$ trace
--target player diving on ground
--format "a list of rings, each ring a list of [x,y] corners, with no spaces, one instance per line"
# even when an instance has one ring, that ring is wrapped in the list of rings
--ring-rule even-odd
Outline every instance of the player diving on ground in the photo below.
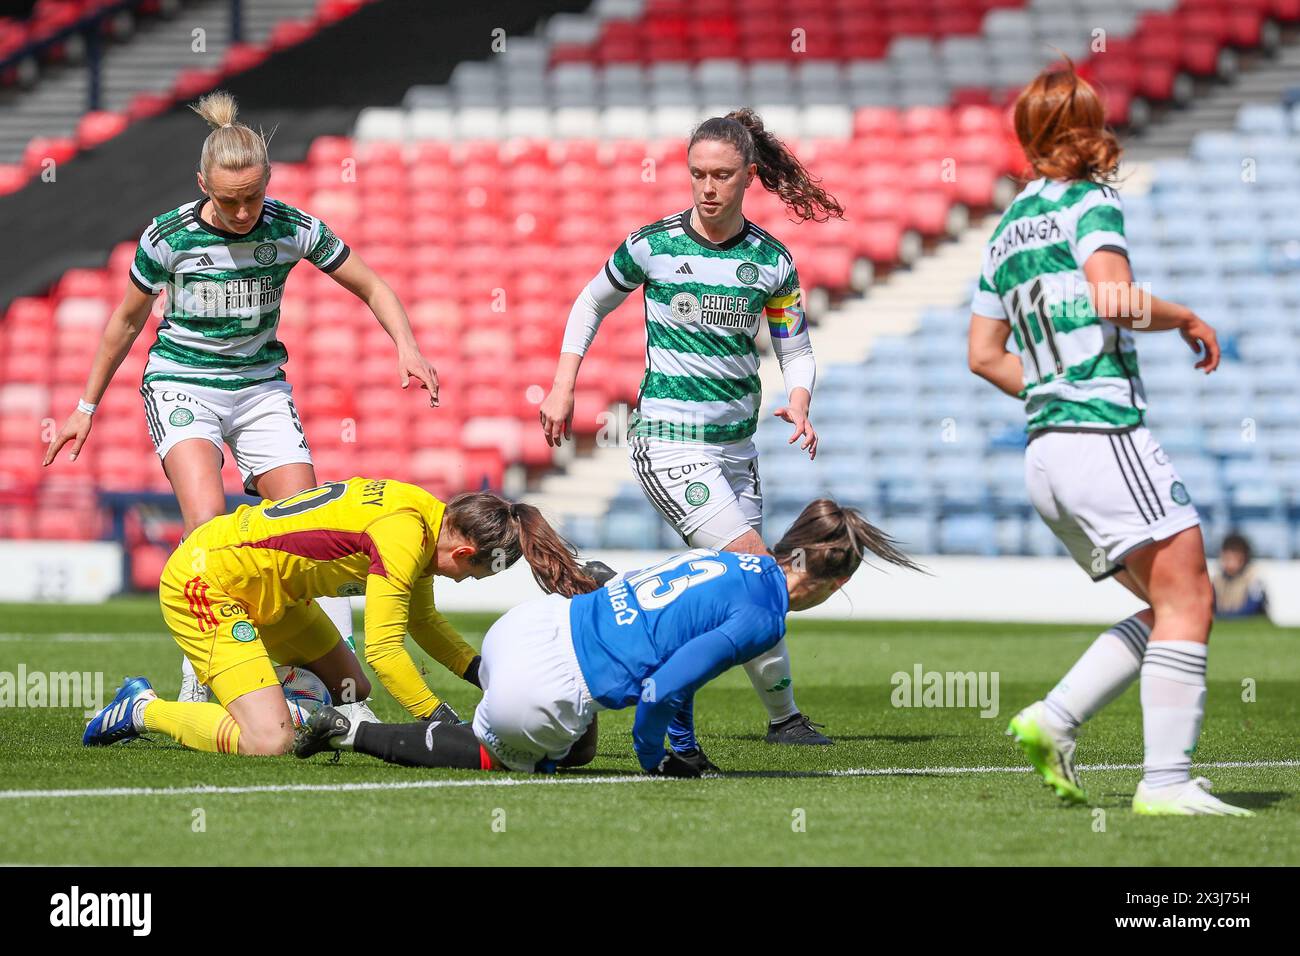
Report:
[[[632,734],[637,761],[645,772],[673,776],[696,776],[715,768],[697,745],[690,716],[694,693],[714,678],[784,640],[787,613],[822,604],[854,574],[868,552],[893,565],[919,570],[888,535],[869,524],[857,511],[820,498],[807,506],[768,556],[694,549],[642,570],[619,575],[597,591],[569,597],[552,595],[522,604],[499,619],[484,637],[480,673],[483,695],[470,726],[441,720],[409,724],[354,724],[331,708],[320,708],[299,733],[295,751],[302,758],[330,749],[355,750],[397,764],[428,767],[546,772],[589,762],[595,756],[595,722],[598,711],[637,707]]]
[[[254,755],[286,754],[293,742],[294,727],[272,662],[304,666],[321,678],[336,701],[364,700],[371,688],[356,658],[321,610],[318,598],[329,595],[365,595],[365,659],[394,698],[415,718],[459,721],[455,712],[430,689],[403,643],[408,631],[418,645],[454,674],[477,685],[481,677],[479,656],[434,607],[433,576],[486,578],[524,557],[544,591],[568,597],[597,587],[537,509],[484,492],[461,494],[446,504],[419,487],[394,480],[355,477],[305,491],[283,501],[244,505],[199,527],[169,559],[159,587],[163,617],[181,649],[220,703],[159,700],[145,677],[130,677],[84,731],[83,744],[104,745],[158,731],[195,750]]]

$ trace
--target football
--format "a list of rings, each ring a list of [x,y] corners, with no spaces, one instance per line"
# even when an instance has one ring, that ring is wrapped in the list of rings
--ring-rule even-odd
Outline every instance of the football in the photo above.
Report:
[[[327,688],[317,675],[303,667],[282,665],[276,667],[276,673],[281,683],[287,704],[295,727],[302,727],[314,712],[321,707],[332,704],[331,696]]]

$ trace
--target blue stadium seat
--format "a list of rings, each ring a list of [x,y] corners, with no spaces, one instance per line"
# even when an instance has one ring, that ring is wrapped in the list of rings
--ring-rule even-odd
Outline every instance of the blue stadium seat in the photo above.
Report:
[[[1167,426],[1163,425],[1157,429],[1153,428],[1153,432],[1163,448],[1177,462],[1186,457],[1199,457],[1203,451],[1203,431],[1198,425],[1176,424]]]
[[[1286,524],[1274,521],[1264,521],[1251,519],[1241,521],[1237,526],[1237,530],[1249,539],[1256,556],[1264,558],[1285,559],[1292,557],[1294,544],[1292,531]]]
[[[906,359],[898,358],[887,361],[869,361],[862,371],[863,391],[871,393],[887,392],[913,394],[919,386],[919,375],[910,361],[910,356]]]
[[[885,452],[908,452],[919,453],[925,450],[927,446],[926,437],[917,425],[885,424],[873,427],[865,432],[865,443],[874,450]]]
[[[767,508],[763,520],[763,541],[773,544],[777,542],[798,516],[801,509],[777,509]]]
[[[931,487],[938,503],[941,514],[947,515],[956,514],[977,513],[987,516],[991,513],[992,505],[989,484],[976,474],[958,479],[948,479],[938,476],[932,476]]]
[[[906,453],[892,454],[881,454],[875,457],[873,472],[877,479],[884,482],[909,482],[923,479],[926,473],[926,457],[917,450]]]
[[[1183,482],[1195,499],[1209,488],[1218,486],[1220,482],[1218,465],[1212,458],[1201,456],[1191,456],[1184,458],[1178,458],[1173,461],[1174,466]]]
[[[977,514],[946,516],[939,524],[939,552],[946,554],[967,554],[993,556],[999,552],[996,522],[990,516]]]
[[[1003,555],[1019,555],[1025,552],[1025,520],[1018,516],[1002,517],[996,523],[995,537],[997,552]]]
[[[911,393],[889,391],[864,396],[859,407],[860,420],[871,425],[907,424],[920,420],[921,414],[915,394]]]
[[[914,478],[910,480],[888,480],[883,483],[884,507],[889,514],[932,514],[936,506],[934,490],[927,481]]]
[[[652,512],[648,515],[644,512],[614,508],[605,517],[602,539],[602,545],[607,548],[634,550],[646,548],[648,542],[656,541],[659,531],[658,525],[665,524],[660,516]]]
[[[602,518],[586,515],[567,515],[562,522],[562,535],[577,548],[593,548],[601,545]]]
[[[1240,108],[1237,115],[1237,129],[1244,133],[1253,134],[1273,134],[1285,137],[1290,133],[1290,118],[1284,105],[1272,103],[1247,103]]]
[[[883,529],[896,539],[905,551],[914,554],[931,554],[935,552],[934,523],[932,519],[923,516],[891,515],[881,522]]]
[[[1025,535],[1027,552],[1032,555],[1041,556],[1061,556],[1068,555],[1067,551],[1047,525],[1035,515],[1025,523]]]

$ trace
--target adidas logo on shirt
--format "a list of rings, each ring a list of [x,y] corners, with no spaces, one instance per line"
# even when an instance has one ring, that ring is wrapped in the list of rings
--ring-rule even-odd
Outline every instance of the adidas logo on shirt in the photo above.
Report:
[[[691,268],[689,262],[682,264],[676,271],[677,274],[682,274],[693,275],[693,271]]]

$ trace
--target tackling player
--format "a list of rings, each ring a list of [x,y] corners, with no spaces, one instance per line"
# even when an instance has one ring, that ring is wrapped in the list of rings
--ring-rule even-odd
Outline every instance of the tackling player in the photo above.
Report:
[[[229,444],[248,494],[276,501],[317,485],[311,454],[283,369],[288,353],[276,337],[282,293],[291,268],[305,259],[364,302],[397,345],[397,369],[403,389],[413,378],[429,391],[431,405],[437,405],[438,381],[434,370],[418,349],[405,311],[391,288],[319,219],[265,195],[271,173],[265,136],[236,121],[238,105],[230,94],[218,91],[201,98],[193,108],[212,128],[203,145],[197,182],[203,197],[156,217],[140,238],[125,297],[109,319],[91,369],[83,399],[47,449],[43,464],[49,465],[69,441],[74,462],[91,431],[96,406],[144,326],[159,292],[168,291],[164,318],[150,351],[141,389],[149,434],[182,511],[185,535],[227,509],[222,481],[223,445]],[[345,640],[352,641],[352,612],[348,598],[328,596],[320,603]],[[208,699],[186,664],[181,699]]]
[[[1049,695],[1014,716],[1008,730],[1059,798],[1082,804],[1087,798],[1074,769],[1075,737],[1082,724],[1139,678],[1144,732],[1144,776],[1132,801],[1137,813],[1251,815],[1212,796],[1189,773],[1204,714],[1207,648],[1214,607],[1198,514],[1168,456],[1144,425],[1145,401],[1132,332],[1177,330],[1201,359],[1195,366],[1208,374],[1217,368],[1220,354],[1214,330],[1184,306],[1161,300],[1132,281],[1120,199],[1112,187],[1121,149],[1104,124],[1103,107],[1093,88],[1070,69],[1043,72],[1022,92],[1015,106],[1015,131],[1038,178],[1028,184],[1007,209],[986,247],[969,330],[970,369],[1025,404],[1029,436],[1025,468],[1029,498],[1043,519],[1094,581],[1113,577],[1149,606],[1102,633]]]
[[[128,678],[109,705],[88,724],[82,742],[89,746],[109,744],[155,730],[197,750],[255,755],[286,753],[293,741],[293,725],[271,661],[305,666],[319,676],[337,700],[362,700],[370,689],[356,659],[319,607],[320,596],[365,594],[365,658],[390,693],[415,718],[459,719],[429,688],[403,644],[407,632],[428,653],[459,677],[479,684],[479,658],[435,608],[432,576],[485,578],[525,558],[543,590],[569,596],[596,587],[537,509],[486,493],[463,493],[446,505],[424,490],[395,480],[356,478],[307,490],[285,500],[244,505],[201,526],[171,557],[163,574],[159,597],[165,622],[201,680],[212,688],[218,703],[160,701],[144,677]]]
[[[549,442],[558,445],[570,430],[578,371],[603,319],[640,286],[644,287],[647,365],[628,435],[633,471],[649,501],[691,546],[745,553],[767,554],[761,535],[762,501],[754,435],[761,401],[757,339],[764,319],[785,380],[788,403],[774,413],[795,426],[790,439],[815,458],[818,438],[808,416],[815,376],[815,363],[802,306],[798,274],[787,247],[742,214],[744,193],[756,178],[802,220],[843,217],[843,210],[751,109],[743,109],[702,122],[690,136],[688,159],[694,205],[631,233],[578,297],[568,320],[553,389],[540,406],[541,424]],[[744,666],[769,716],[768,743],[830,744],[796,707],[788,650],[782,641]]]
[[[589,762],[595,754],[595,716],[599,710],[636,707],[632,744],[643,771],[689,777],[714,768],[698,753],[694,759],[664,750],[669,723],[689,710],[695,691],[733,666],[771,649],[784,639],[787,612],[807,609],[822,603],[854,574],[868,551],[896,566],[919,570],[888,536],[868,523],[857,511],[820,498],[807,506],[768,556],[695,549],[648,568],[618,576],[600,590],[568,598],[553,596],[531,601],[508,612],[491,627],[483,642],[480,674],[484,694],[470,726],[451,723],[354,725],[330,708],[320,708],[301,732],[294,750],[302,758],[327,749],[350,749],[403,765],[543,772]]]

